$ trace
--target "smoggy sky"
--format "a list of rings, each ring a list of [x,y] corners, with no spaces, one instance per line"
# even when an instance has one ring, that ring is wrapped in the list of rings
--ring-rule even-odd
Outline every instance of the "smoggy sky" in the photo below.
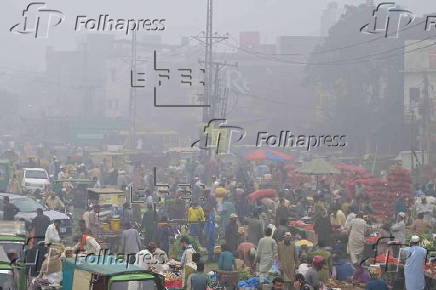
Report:
[[[35,39],[31,37],[10,33],[8,28],[21,21],[21,13],[30,1],[8,0],[3,0],[0,21],[0,35],[2,47],[0,49],[0,69],[5,67],[39,69],[43,68],[45,48],[50,45],[57,49],[74,49],[76,41],[87,33],[73,31],[76,15],[86,15],[91,18],[96,18],[100,14],[108,14],[114,18],[167,18],[167,29],[160,33],[166,43],[179,43],[181,37],[195,35],[204,30],[206,13],[206,0],[128,0],[124,1],[106,0],[50,0],[45,1],[51,9],[61,10],[67,19],[62,24],[51,31],[48,39]],[[330,1],[324,0],[299,1],[293,0],[215,0],[214,30],[223,33],[228,33],[237,38],[240,31],[261,31],[262,42],[273,43],[278,35],[320,35],[320,15]],[[418,15],[426,13],[436,12],[436,0],[399,0],[395,2]],[[359,4],[364,0],[341,0],[338,3],[341,8],[345,4]],[[126,37],[120,33],[115,34],[121,37]]]

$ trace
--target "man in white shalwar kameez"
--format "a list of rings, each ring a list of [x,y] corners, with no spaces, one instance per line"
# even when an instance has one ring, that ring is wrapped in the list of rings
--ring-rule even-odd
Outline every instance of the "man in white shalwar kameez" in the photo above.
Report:
[[[350,256],[352,264],[357,264],[361,262],[363,258],[364,249],[365,243],[365,234],[367,230],[367,225],[366,221],[362,218],[362,214],[360,213],[348,224],[349,236],[347,247],[347,252]]]
[[[266,278],[273,265],[274,261],[277,261],[278,255],[278,250],[276,241],[272,237],[272,230],[269,226],[265,231],[265,237],[261,238],[258,244],[256,255],[255,259],[256,263],[259,263],[259,270],[261,278]]]

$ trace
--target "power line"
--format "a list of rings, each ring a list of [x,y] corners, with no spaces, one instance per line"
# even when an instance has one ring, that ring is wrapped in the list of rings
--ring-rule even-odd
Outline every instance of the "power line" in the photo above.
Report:
[[[264,57],[257,54],[254,54],[249,51],[245,49],[236,47],[228,43],[222,44],[235,49],[238,49],[243,52],[249,55],[252,55],[257,58],[272,61],[297,65],[321,65],[319,66],[328,65],[339,65],[356,64],[366,62],[372,60],[364,58],[372,57],[389,53],[393,52],[397,50],[402,50],[405,48],[416,44],[430,39],[436,37],[436,35],[432,35],[423,39],[400,47],[392,48],[388,50],[384,51],[357,57],[355,58],[326,62],[313,62],[290,60],[282,59],[275,57]],[[436,44],[433,44],[426,46],[411,50],[412,51],[405,51],[404,54],[407,54],[411,52],[429,47]],[[383,60],[383,58],[375,58],[374,60]],[[392,55],[385,58],[391,57],[396,55]]]
[[[310,52],[311,55],[325,54],[326,53],[343,50],[355,47],[373,42],[378,41],[376,40],[386,39],[385,35],[381,35],[381,36],[373,38],[369,40],[362,41],[347,45],[323,50]],[[292,53],[268,53],[259,51],[251,50],[249,51],[252,53],[267,56],[301,56],[308,55],[303,53],[298,52]],[[398,31],[400,32],[405,31],[412,28],[417,26],[426,22],[426,20],[424,20],[409,26],[403,28]],[[231,36],[230,35],[231,40],[232,38],[237,44],[238,40]],[[396,34],[397,32],[395,34],[393,33],[389,35],[389,33],[387,36],[391,36]],[[242,49],[240,46],[238,49]]]

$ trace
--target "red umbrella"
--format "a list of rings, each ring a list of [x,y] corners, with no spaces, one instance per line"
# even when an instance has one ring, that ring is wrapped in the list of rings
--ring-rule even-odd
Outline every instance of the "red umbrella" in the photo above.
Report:
[[[273,189],[260,189],[250,193],[247,197],[247,199],[252,200],[256,200],[268,197],[273,197],[277,195],[277,190]]]
[[[246,154],[243,154],[243,158],[246,160],[253,161],[269,160],[278,161],[291,161],[294,157],[290,155],[279,151],[269,150],[263,150],[259,149],[261,150],[256,150]]]

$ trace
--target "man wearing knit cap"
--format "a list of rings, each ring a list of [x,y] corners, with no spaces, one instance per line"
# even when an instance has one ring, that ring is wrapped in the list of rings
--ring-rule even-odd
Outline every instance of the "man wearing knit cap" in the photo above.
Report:
[[[407,290],[421,290],[425,289],[426,285],[424,273],[424,266],[427,254],[427,250],[419,246],[420,239],[419,236],[412,236],[410,242],[410,247],[404,248],[401,253],[401,256],[404,260],[404,267],[405,285]]]

